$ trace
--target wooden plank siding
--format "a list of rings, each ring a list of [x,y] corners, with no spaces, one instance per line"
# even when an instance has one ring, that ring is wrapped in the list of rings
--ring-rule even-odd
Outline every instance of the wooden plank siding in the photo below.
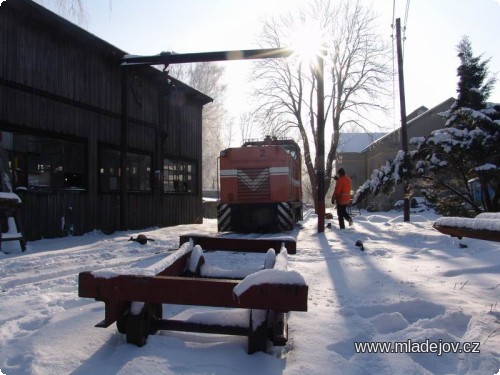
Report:
[[[119,149],[121,137],[121,100],[122,78],[120,62],[124,52],[85,31],[29,0],[6,0],[0,8],[0,131],[17,133],[78,142],[84,146],[86,159],[84,169],[85,190],[47,189],[16,190],[23,202],[21,221],[27,241],[59,236],[63,233],[61,220],[68,208],[72,207],[75,234],[82,234],[97,229],[110,233],[120,228],[120,191],[101,191],[99,179],[99,155],[102,147]],[[151,191],[129,192],[127,198],[127,225],[129,229],[136,229],[202,222],[201,157],[202,108],[212,99],[152,67],[128,67],[128,124],[127,139],[129,152],[151,155]],[[196,187],[192,193],[163,193],[163,183],[155,180],[154,171],[163,171],[163,158],[194,162],[196,167]]]

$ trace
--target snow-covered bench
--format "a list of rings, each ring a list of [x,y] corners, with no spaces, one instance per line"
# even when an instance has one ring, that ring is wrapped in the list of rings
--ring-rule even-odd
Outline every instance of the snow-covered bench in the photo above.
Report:
[[[467,237],[484,240],[495,241],[500,242],[500,213],[481,213],[474,218],[452,217],[443,217],[438,219],[433,225],[434,228],[442,233],[461,239],[463,237]]]
[[[79,296],[91,298],[105,302],[105,319],[96,326],[105,328],[116,322],[119,333],[126,334],[127,342],[140,346],[144,345],[149,334],[153,334],[160,330],[167,330],[238,335],[248,336],[248,352],[266,351],[268,337],[276,345],[284,345],[287,340],[287,314],[291,311],[307,311],[308,287],[299,273],[287,270],[287,251],[283,246],[277,256],[274,249],[269,249],[262,269],[241,275],[241,279],[234,277],[234,271],[230,272],[215,268],[207,264],[201,247],[190,241],[185,243],[176,251],[161,261],[145,268],[136,268],[125,271],[107,270],[79,273]],[[234,322],[230,310],[214,314],[217,318],[216,322],[211,321],[210,314],[198,314],[187,319],[179,318],[162,319],[164,304],[205,306],[243,309],[248,309],[237,313],[247,322]]]

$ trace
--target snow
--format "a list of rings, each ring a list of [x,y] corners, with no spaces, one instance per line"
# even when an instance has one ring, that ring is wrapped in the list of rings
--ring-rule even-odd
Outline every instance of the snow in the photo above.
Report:
[[[17,194],[8,192],[0,192],[0,199],[6,199],[15,200],[20,203],[21,203],[21,199],[20,198]]]
[[[342,153],[355,152],[360,153],[365,149],[372,143],[376,141],[382,137],[386,135],[386,133],[340,133],[340,136],[338,146],[338,152]]]
[[[483,218],[496,219],[500,220],[500,212],[495,212],[497,213],[491,212],[485,212],[480,214],[479,214],[475,217],[478,218]]]
[[[276,261],[276,254],[274,249],[269,249],[266,255],[264,266],[264,269],[270,269],[274,268]]]
[[[500,232],[500,220],[496,218],[490,218],[482,216],[474,218],[452,217],[446,217],[440,218],[436,221],[436,225],[454,227],[465,228],[475,230],[482,230],[495,231]]]
[[[220,200],[217,198],[203,197],[202,200],[204,202],[217,202]]]
[[[158,274],[165,269],[172,265],[175,261],[193,250],[193,243],[194,242],[190,241],[185,243],[174,253],[170,256],[160,260],[153,264],[146,267],[138,266],[140,267],[127,267],[121,266],[116,268],[110,269],[104,269],[92,272],[93,276],[97,277],[108,278],[115,277],[121,275],[131,275],[150,276],[154,276]]]
[[[493,164],[489,163],[485,163],[484,165],[479,166],[474,169],[477,171],[481,171],[496,170],[497,168],[497,166]]]
[[[190,257],[189,260],[188,268],[190,272],[194,274],[197,270],[197,268],[201,258],[203,257],[203,250],[200,245],[196,245],[193,249]]]
[[[287,284],[304,285],[306,284],[304,279],[298,272],[294,271],[290,271],[275,269],[264,269],[251,274],[246,277],[233,289],[234,294],[239,297],[246,291],[253,286],[258,285],[267,284],[265,283],[274,284]]]
[[[204,220],[204,224],[121,232],[109,236],[96,232],[80,236],[29,242],[27,252],[16,250],[9,254],[0,253],[0,371],[8,375],[43,374],[237,374],[415,374],[497,374],[500,368],[500,306],[500,243],[466,238],[461,241],[432,229],[432,224],[440,218],[430,210],[411,216],[411,222],[405,222],[399,212],[361,214],[354,217],[354,226],[341,231],[335,218],[325,233],[317,234],[317,215],[310,215],[292,232],[279,235],[297,238],[297,254],[288,255],[282,251],[277,255],[275,269],[265,271],[284,271],[278,265],[286,263],[289,272],[301,277],[309,287],[308,311],[289,313],[289,340],[285,347],[269,347],[268,353],[247,354],[247,337],[163,331],[148,337],[146,345],[140,348],[127,343],[124,335],[118,333],[114,325],[105,329],[93,326],[104,318],[104,303],[87,298],[78,298],[78,273],[84,271],[107,275],[146,269],[148,274],[164,266],[168,255],[176,254],[180,235],[190,232],[209,234],[217,231],[216,220]],[[164,305],[164,317],[219,324],[248,324],[248,310]],[[354,344],[363,342],[419,343],[420,348],[470,342],[478,342],[480,353],[423,353],[415,350],[411,353],[357,353]],[[262,272],[267,254],[205,251],[205,265],[229,270],[244,269]],[[156,240],[143,245],[127,239],[140,233]],[[357,240],[363,241],[365,252],[354,246]],[[271,272],[273,280],[280,279],[282,272]],[[257,321],[261,318],[256,314],[251,319]],[[180,253],[189,249],[189,242]]]
[[[248,326],[249,313],[249,309],[225,309],[203,308],[199,308],[197,309],[187,309],[174,316],[173,319],[186,321],[186,322],[202,324],[210,324],[222,326],[244,327]]]

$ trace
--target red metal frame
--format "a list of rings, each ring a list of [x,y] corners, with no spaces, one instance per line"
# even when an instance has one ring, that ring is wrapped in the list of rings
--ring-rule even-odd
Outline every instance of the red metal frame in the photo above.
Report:
[[[264,309],[284,312],[293,311],[307,311],[307,298],[308,286],[291,284],[264,284],[252,286],[239,297],[234,295],[233,290],[238,284],[240,280],[214,279],[196,278],[177,276],[156,276],[152,277],[131,275],[122,275],[111,278],[96,277],[90,272],[80,272],[79,277],[79,296],[91,298],[106,302],[121,301],[132,301],[156,303],[241,308]],[[109,325],[113,322],[105,322]]]
[[[213,279],[194,277],[185,277],[184,274],[191,252],[187,252],[155,276],[129,275],[117,275],[113,277],[103,277],[88,271],[79,273],[79,296],[96,299],[105,303],[105,319],[96,326],[107,328],[116,321],[119,332],[127,334],[127,341],[140,346],[144,345],[147,335],[162,329],[209,333],[244,335],[248,335],[248,352],[252,353],[259,350],[265,350],[267,337],[276,345],[284,345],[287,340],[287,319],[286,314],[290,311],[307,311],[308,286],[303,284],[288,284],[268,283],[251,286],[237,297],[233,291],[241,280]],[[267,311],[270,318],[270,329],[267,325],[267,318],[260,327],[253,328],[251,316],[249,328],[215,325],[181,321],[173,319],[161,319],[161,304],[171,304],[236,308]],[[132,302],[145,302],[141,316],[149,316],[144,311],[150,311],[149,306],[160,306],[160,312],[155,316],[146,318],[131,316],[129,310]],[[271,247],[281,249],[281,241],[276,242],[274,246],[270,246],[268,240],[244,240],[256,247],[260,244],[261,248],[269,249]],[[205,237],[198,237],[197,240],[210,244],[221,250],[215,238]],[[236,242],[221,241],[225,246]],[[205,261],[200,257],[200,263]]]

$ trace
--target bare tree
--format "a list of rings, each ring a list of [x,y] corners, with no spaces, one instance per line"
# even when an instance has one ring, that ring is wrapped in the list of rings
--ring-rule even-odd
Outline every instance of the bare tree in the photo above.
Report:
[[[228,147],[231,142],[231,123],[225,105],[225,97],[227,88],[224,79],[225,68],[220,64],[213,62],[191,64],[175,65],[169,67],[170,75],[188,84],[203,93],[213,98],[213,102],[204,106],[202,118],[203,127],[202,132],[203,141],[202,162],[202,182],[203,188],[212,189],[216,187],[217,171],[217,159],[221,150]]]
[[[43,6],[52,9],[64,17],[74,21],[80,25],[87,23],[87,15],[84,4],[86,0],[34,0]]]
[[[75,22],[80,25],[87,25],[87,13],[85,10],[85,6],[86,0],[34,0],[47,8],[53,8],[56,12],[65,17]],[[110,14],[112,10],[112,0],[107,0]]]
[[[245,112],[240,114],[239,125],[240,132],[240,136],[242,141],[254,138],[262,138],[260,128],[261,123],[258,119],[256,113],[249,112]]]
[[[293,46],[290,37],[305,24],[317,24],[322,32],[322,46],[327,51],[324,57],[325,69],[324,77],[325,91],[325,132],[330,138],[326,143],[327,159],[325,165],[326,192],[330,186],[340,131],[351,124],[366,131],[367,127],[372,124],[369,113],[374,110],[383,110],[384,106],[378,101],[389,93],[385,88],[391,77],[389,45],[375,31],[375,16],[371,9],[363,6],[360,0],[353,2],[346,0],[335,6],[331,0],[316,0],[294,13],[288,13],[280,17],[265,20],[259,42],[261,47],[272,48]],[[257,86],[254,92],[260,104],[256,112],[263,114],[270,133],[277,135],[299,134],[303,148],[304,160],[311,185],[317,187],[316,175],[317,163],[315,156],[318,145],[316,115],[316,96],[317,83],[315,77],[313,64],[302,61],[299,55],[287,59],[261,60],[256,63],[253,79]],[[312,194],[317,208],[316,194]]]

